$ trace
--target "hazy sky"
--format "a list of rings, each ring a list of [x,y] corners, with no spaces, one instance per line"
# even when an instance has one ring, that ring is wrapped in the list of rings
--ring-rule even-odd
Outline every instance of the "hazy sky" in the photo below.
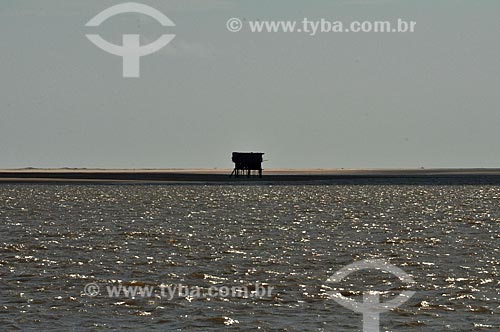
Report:
[[[231,151],[261,151],[266,153],[265,168],[284,167],[350,168],[385,167],[500,167],[500,1],[496,0],[380,0],[238,1],[220,0],[136,1],[154,7],[166,14],[177,26],[166,28],[142,14],[124,14],[111,18],[96,28],[85,27],[86,23],[103,9],[125,1],[0,0],[0,168],[27,167],[107,167],[118,168],[231,167]],[[226,31],[226,21],[233,17],[249,20],[278,20],[327,19],[332,21],[405,19],[417,21],[416,33],[323,33],[312,37],[302,33],[252,33],[245,29],[238,33]],[[112,43],[120,44],[123,33],[141,33],[142,44],[153,42],[164,32],[177,34],[167,47],[157,53],[141,58],[141,78],[123,79],[121,58],[107,53],[90,43],[84,34],[97,33]]]

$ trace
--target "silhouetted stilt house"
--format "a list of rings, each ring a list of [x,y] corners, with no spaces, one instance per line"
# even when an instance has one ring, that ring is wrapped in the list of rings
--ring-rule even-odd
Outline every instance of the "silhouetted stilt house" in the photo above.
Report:
[[[256,153],[252,152],[248,153],[238,152],[232,152],[232,160],[235,165],[234,169],[230,176],[235,175],[236,178],[241,174],[247,173],[247,177],[250,177],[251,171],[255,170],[259,172],[259,177],[262,177],[262,167],[263,157],[262,157],[264,153]]]

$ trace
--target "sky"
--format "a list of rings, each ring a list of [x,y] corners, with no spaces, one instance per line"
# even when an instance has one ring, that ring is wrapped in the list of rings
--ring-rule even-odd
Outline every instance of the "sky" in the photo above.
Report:
[[[110,18],[97,27],[85,27],[86,23],[104,9],[125,1],[85,0],[0,0],[0,168],[43,167],[136,168],[231,168],[231,151],[265,152],[264,168],[377,168],[500,167],[500,94],[498,89],[500,85],[500,0],[303,0],[246,1],[242,0],[137,0],[162,12],[176,24],[166,28],[145,14],[127,13]],[[252,20],[304,20],[343,21],[404,20],[417,22],[415,33],[318,33],[313,36],[303,33],[252,33],[245,24]],[[159,52],[140,58],[140,78],[122,78],[122,58],[99,49],[85,37],[88,33],[98,34],[111,43],[121,44],[122,34],[141,34],[141,44],[149,44],[165,33],[175,34],[176,38]],[[229,18],[240,18],[244,24],[240,32],[229,32],[225,25]]]

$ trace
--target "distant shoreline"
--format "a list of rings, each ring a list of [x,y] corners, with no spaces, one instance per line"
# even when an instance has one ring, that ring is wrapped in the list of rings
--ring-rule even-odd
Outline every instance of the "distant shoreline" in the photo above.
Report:
[[[262,179],[255,176],[234,178],[230,178],[231,169],[80,169],[72,168],[50,169],[26,168],[22,169],[8,169],[0,170],[0,183],[83,184],[264,184],[338,184],[389,185],[393,184],[412,185],[500,185],[500,169],[274,169],[264,170]]]

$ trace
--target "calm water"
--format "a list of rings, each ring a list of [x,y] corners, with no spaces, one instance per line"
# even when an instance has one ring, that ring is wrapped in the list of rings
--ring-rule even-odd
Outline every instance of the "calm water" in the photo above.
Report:
[[[382,300],[386,300],[406,289],[417,291],[415,295],[399,308],[381,315],[381,331],[496,331],[500,329],[499,306],[500,187],[471,186],[184,186],[0,185],[0,330],[73,331],[258,331],[360,331],[362,316],[339,305],[325,294],[331,290],[339,290],[346,296],[361,301],[362,292],[370,289],[383,291]],[[160,285],[184,285],[206,289],[214,285],[251,286],[258,282],[274,287],[270,297],[205,297],[179,296],[169,299],[155,292]],[[411,275],[416,283],[408,286],[389,274],[372,270],[353,273],[340,284],[326,283],[327,278],[345,265],[368,258],[382,258]],[[109,297],[103,289],[108,285],[149,286],[156,290],[151,296]],[[87,296],[83,287],[89,283],[100,285],[101,293],[95,297]]]

